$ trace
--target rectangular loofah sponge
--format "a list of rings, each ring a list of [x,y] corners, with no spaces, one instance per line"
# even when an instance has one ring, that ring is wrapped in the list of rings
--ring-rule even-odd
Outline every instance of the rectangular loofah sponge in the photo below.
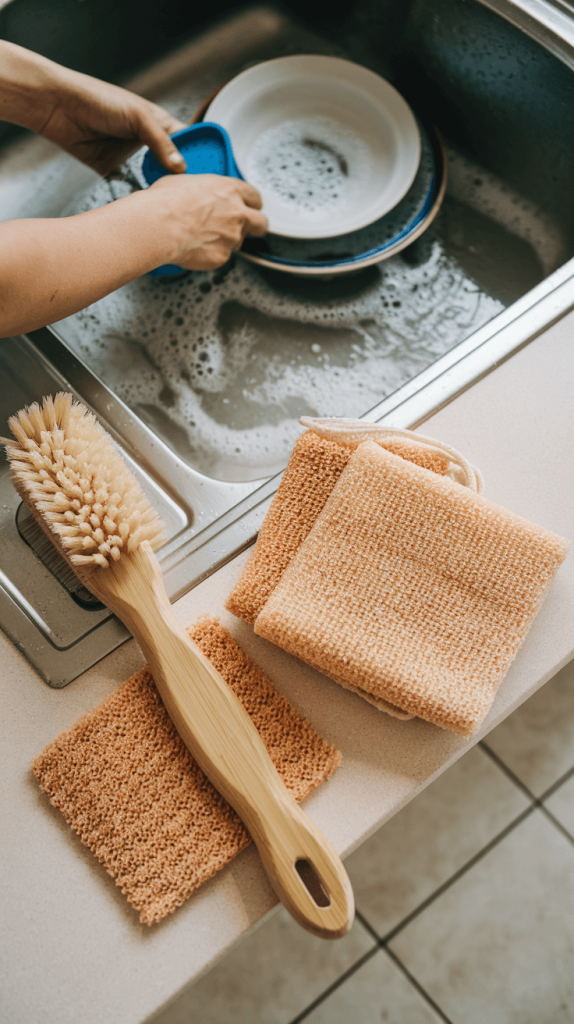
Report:
[[[568,552],[568,542],[506,510],[441,474],[395,454],[371,440],[338,454],[330,452],[324,490],[337,475],[319,510],[301,508],[298,521],[296,503],[307,488],[318,489],[307,469],[302,472],[302,456],[308,451],[327,457],[326,441],[319,445],[311,433],[302,439],[284,493],[295,500],[287,508],[291,527],[285,526],[285,511],[276,507],[271,538],[266,533],[229,600],[228,608],[254,623],[255,632],[290,652],[379,707],[399,717],[419,717],[467,736],[475,731],[490,707],[496,690],[525,637],[552,576]]]
[[[262,525],[253,551],[241,576],[226,602],[226,608],[238,617],[253,624],[290,562],[309,533],[355,448],[320,436],[310,429],[299,437],[294,447],[280,485]],[[386,446],[389,451],[400,451],[401,455],[442,476],[448,468],[448,461],[435,454],[413,446],[388,442]]]
[[[114,879],[145,924],[152,925],[181,905],[199,885],[215,874],[248,845],[251,839],[237,815],[208,781],[181,740],[165,710],[148,668],[144,668],[48,746],[31,766],[42,789]],[[328,778],[340,762],[340,754],[317,734],[235,642],[227,630],[207,615],[190,628],[189,634],[239,697],[259,730],[275,766],[296,800],[300,801],[321,782]]]

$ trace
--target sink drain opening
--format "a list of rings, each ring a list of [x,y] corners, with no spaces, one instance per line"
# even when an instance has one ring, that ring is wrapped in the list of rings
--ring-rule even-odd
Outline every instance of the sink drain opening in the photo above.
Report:
[[[74,572],[64,559],[59,553],[33,517],[26,505],[22,501],[16,512],[16,526],[20,536],[78,605],[88,610],[98,610],[104,607],[82,584]]]

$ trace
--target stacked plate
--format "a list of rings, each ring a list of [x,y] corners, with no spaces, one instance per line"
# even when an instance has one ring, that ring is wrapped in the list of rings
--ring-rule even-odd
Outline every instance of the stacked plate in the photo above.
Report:
[[[241,253],[254,263],[295,274],[329,274],[349,272],[386,259],[408,245],[427,228],[441,205],[445,184],[445,163],[440,139],[433,127],[425,127],[393,86],[374,72],[348,61],[327,56],[301,55],[271,60],[248,69],[220,90],[204,113],[205,120],[222,126],[229,135],[238,172],[260,190],[271,230],[263,239],[246,239]]]

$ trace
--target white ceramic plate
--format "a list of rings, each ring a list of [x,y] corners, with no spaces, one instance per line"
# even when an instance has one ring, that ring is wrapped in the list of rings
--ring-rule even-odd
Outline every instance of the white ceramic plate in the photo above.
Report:
[[[243,257],[261,266],[299,276],[317,276],[325,278],[364,269],[389,258],[411,244],[429,227],[441,206],[446,186],[446,168],[443,148],[436,127],[418,122],[421,139],[421,160],[411,188],[397,205],[380,219],[354,232],[327,239],[294,239],[268,233],[264,238],[246,237],[240,252]]]
[[[419,164],[421,145],[417,123],[409,106],[389,82],[364,67],[339,58],[314,55],[299,55],[280,58],[251,67],[231,81],[215,96],[204,117],[225,127],[231,139],[236,162],[241,174],[260,190],[272,233],[293,238],[329,238],[359,229],[382,217],[400,201],[411,186]]]

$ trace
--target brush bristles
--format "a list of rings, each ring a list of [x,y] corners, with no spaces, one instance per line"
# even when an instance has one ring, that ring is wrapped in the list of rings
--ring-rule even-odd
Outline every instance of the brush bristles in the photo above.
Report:
[[[146,539],[156,549],[164,539],[163,524],[118,453],[111,439],[88,410],[68,394],[60,393],[54,398],[45,398],[41,407],[36,403],[11,418],[8,425],[19,443],[7,444],[6,449],[11,468],[30,505],[36,509],[53,532],[70,561],[83,569],[108,568],[110,561],[132,552]]]

